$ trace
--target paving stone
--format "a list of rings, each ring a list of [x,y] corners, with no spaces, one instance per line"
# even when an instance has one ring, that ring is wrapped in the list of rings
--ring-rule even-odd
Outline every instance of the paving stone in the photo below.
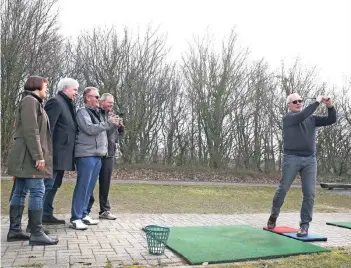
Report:
[[[68,250],[79,249],[79,244],[77,243],[69,243],[68,246]],[[74,241],[77,242],[79,241]]]
[[[13,263],[14,261],[12,258],[11,260],[5,259],[1,259],[1,267],[13,267]]]
[[[68,264],[69,264],[69,255],[63,256],[60,254],[60,256],[57,256],[56,259],[56,263],[61,265]]]
[[[102,254],[98,254],[100,255],[95,255],[96,264],[97,263],[106,263],[108,260],[107,256]]]
[[[94,263],[96,262],[95,257],[87,256],[70,256],[70,263]]]
[[[14,259],[14,263],[13,261],[14,266],[19,265],[21,265],[29,263],[33,263],[35,261],[33,261],[28,258],[18,258]]]
[[[29,246],[28,241],[10,242],[5,241],[8,228],[8,216],[1,216],[1,228],[2,232],[1,241],[2,267],[13,267],[17,265],[39,262],[43,262],[44,266],[49,268],[60,267],[83,267],[84,263],[90,265],[86,267],[105,267],[108,259],[116,268],[122,264],[129,265],[135,264],[155,266],[159,264],[169,266],[187,266],[186,262],[167,248],[163,256],[154,256],[148,253],[146,235],[140,228],[153,224],[164,226],[199,226],[222,225],[234,225],[245,224],[260,228],[265,225],[269,215],[264,213],[258,214],[222,215],[216,214],[126,214],[118,214],[118,219],[114,221],[101,220],[97,226],[89,226],[88,231],[80,231],[69,228],[68,224],[49,228],[60,240],[58,245],[48,246]],[[351,230],[326,225],[326,221],[351,221],[351,215],[347,213],[315,213],[313,221],[310,228],[310,232],[324,235],[328,237],[328,242],[315,242],[316,245],[327,247],[351,246]],[[277,225],[287,225],[293,227],[298,227],[299,219],[299,213],[281,213]],[[70,215],[57,215],[61,218],[65,218],[68,223]]]
[[[67,264],[59,264],[51,265],[45,264],[44,263],[43,268],[54,268],[52,267],[57,268],[69,268],[71,267],[69,263]]]

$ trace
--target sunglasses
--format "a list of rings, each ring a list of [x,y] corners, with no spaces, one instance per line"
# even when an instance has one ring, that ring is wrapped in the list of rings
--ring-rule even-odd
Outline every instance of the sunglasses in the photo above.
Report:
[[[97,96],[89,95],[91,97],[95,97],[97,100],[101,97]]]
[[[304,101],[300,99],[301,100],[295,100],[290,103],[294,103],[293,104],[301,103]]]

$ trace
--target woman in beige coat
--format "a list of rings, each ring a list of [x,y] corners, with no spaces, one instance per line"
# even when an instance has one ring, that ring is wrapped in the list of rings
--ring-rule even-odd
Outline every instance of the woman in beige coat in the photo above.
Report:
[[[43,179],[52,176],[52,144],[49,124],[47,116],[42,104],[44,98],[46,98],[47,85],[48,81],[45,78],[37,76],[30,76],[24,86],[24,90],[23,97],[20,103],[17,117],[15,127],[14,141],[9,155],[8,166],[8,174],[16,177],[16,182],[12,198],[10,204],[10,226],[7,241],[29,240],[29,245],[50,245],[59,243],[57,239],[47,236],[43,231],[42,223],[43,203],[43,199],[45,188]],[[31,229],[31,233],[30,237],[21,230],[21,219],[23,214],[25,189],[29,190],[28,212],[29,224]]]

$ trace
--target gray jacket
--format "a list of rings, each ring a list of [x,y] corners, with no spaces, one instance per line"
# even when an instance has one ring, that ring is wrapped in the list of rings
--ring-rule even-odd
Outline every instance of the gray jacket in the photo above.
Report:
[[[75,157],[80,157],[97,156],[102,157],[107,155],[108,143],[106,131],[114,127],[114,125],[109,121],[104,122],[100,117],[98,110],[86,105],[85,107],[78,110],[76,115],[76,119],[78,127],[78,131],[76,136],[75,153]]]
[[[116,152],[117,147],[116,144],[118,144],[120,139],[124,137],[124,126],[118,126],[120,127],[115,126],[109,130],[106,131],[107,135],[108,143],[108,150],[107,157],[114,157]],[[108,121],[108,113],[104,111],[104,110],[100,108],[100,113],[101,117],[104,121]]]

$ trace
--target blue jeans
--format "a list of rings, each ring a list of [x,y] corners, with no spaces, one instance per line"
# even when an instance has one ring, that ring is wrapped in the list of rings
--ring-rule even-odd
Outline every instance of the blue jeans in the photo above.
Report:
[[[77,170],[77,179],[73,195],[72,204],[71,217],[71,221],[82,219],[88,214],[87,210],[90,197],[92,194],[96,185],[101,166],[101,157],[80,157],[75,159]]]
[[[10,205],[24,206],[24,201],[28,190],[30,192],[29,196],[28,207],[29,210],[35,209],[39,209],[43,208],[43,200],[45,188],[43,179],[42,178],[38,179],[32,178],[16,178],[15,186],[12,198],[11,199]]]
[[[54,200],[57,190],[61,187],[62,181],[64,174],[64,170],[53,170],[53,177],[44,179],[45,189],[44,201],[43,206],[43,218],[49,218],[53,216],[53,209],[54,211],[53,204]]]
[[[27,190],[26,185],[23,189],[22,196],[21,194],[20,201],[20,205],[23,206],[25,205],[25,199],[28,192],[28,188]],[[10,203],[13,196],[14,192],[14,191],[16,187],[16,180],[14,180],[14,181],[11,194],[10,197],[9,201]]]
[[[276,191],[273,199],[273,203],[271,212],[271,216],[278,217],[280,212],[280,209],[284,202],[287,193],[295,178],[298,173],[300,174],[301,178],[303,197],[302,205],[300,215],[301,220],[299,225],[302,227],[308,228],[309,224],[312,220],[315,193],[315,189],[317,169],[317,162],[315,156],[304,157],[300,156],[288,155],[284,154],[282,162],[282,175],[280,183]]]

